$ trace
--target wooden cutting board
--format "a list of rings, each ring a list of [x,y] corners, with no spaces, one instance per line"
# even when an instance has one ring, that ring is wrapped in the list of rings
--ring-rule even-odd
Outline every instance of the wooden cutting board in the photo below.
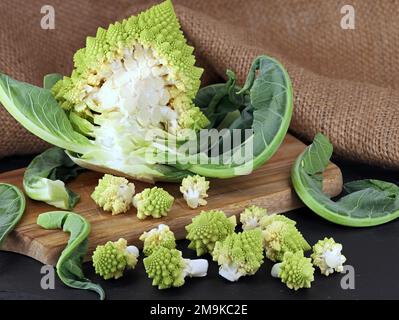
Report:
[[[70,188],[81,195],[81,199],[74,211],[85,217],[91,224],[92,229],[89,239],[89,250],[86,259],[89,260],[92,252],[98,244],[103,244],[109,240],[115,241],[121,237],[127,239],[128,243],[141,247],[141,243],[138,239],[143,232],[155,227],[160,223],[168,224],[178,239],[185,238],[185,226],[190,223],[192,218],[203,209],[223,209],[227,215],[239,214],[247,205],[254,204],[267,208],[269,213],[282,213],[302,206],[291,187],[290,178],[290,170],[294,161],[299,154],[304,149],[305,145],[291,135],[287,135],[284,142],[278,151],[270,161],[250,175],[242,176],[225,180],[211,180],[208,202],[208,206],[193,210],[188,208],[179,191],[179,184],[159,183],[177,199],[167,217],[160,219],[148,218],[144,220],[137,219],[135,207],[125,214],[113,216],[97,207],[90,197],[93,190],[102,174],[94,172],[85,172],[69,184]],[[29,256],[46,264],[55,264],[61,252],[66,245],[69,235],[59,230],[45,230],[36,225],[36,219],[40,213],[57,209],[44,203],[27,199],[26,212],[17,227],[7,238],[2,249],[19,253]],[[342,188],[342,174],[337,166],[331,163],[325,173],[325,181],[324,188],[327,193],[334,196],[340,193]],[[10,183],[22,188],[23,169],[13,171],[0,174],[0,182]],[[149,185],[145,183],[135,181],[137,193]]]

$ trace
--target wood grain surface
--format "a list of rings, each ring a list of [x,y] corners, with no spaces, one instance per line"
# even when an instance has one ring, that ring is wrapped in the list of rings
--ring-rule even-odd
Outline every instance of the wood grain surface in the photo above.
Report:
[[[283,213],[301,207],[302,203],[298,199],[291,187],[290,174],[291,167],[295,159],[304,148],[304,144],[292,136],[287,134],[284,142],[276,154],[263,166],[251,174],[224,180],[211,180],[208,202],[208,206],[193,210],[188,207],[179,191],[179,185],[175,184],[162,183],[158,184],[170,192],[176,199],[172,208],[167,217],[159,219],[148,218],[144,220],[137,219],[135,208],[130,209],[127,213],[115,216],[98,208],[90,196],[102,174],[94,172],[86,172],[67,185],[74,191],[80,194],[81,198],[74,211],[85,217],[91,224],[92,229],[89,239],[89,250],[85,259],[89,260],[92,252],[98,244],[102,244],[109,240],[115,241],[121,237],[126,238],[129,244],[142,245],[138,238],[144,232],[162,223],[168,224],[175,233],[177,240],[185,237],[185,226],[190,223],[192,218],[202,210],[221,209],[225,211],[227,215],[239,214],[247,205],[254,204],[267,208],[268,213]],[[37,216],[43,212],[58,210],[42,202],[27,199],[27,207],[23,217],[17,227],[7,238],[2,249],[19,253],[29,256],[46,264],[55,264],[61,252],[67,243],[69,235],[59,230],[45,230],[36,225]],[[336,195],[340,193],[342,188],[342,177],[341,172],[337,166],[330,164],[325,172],[324,191],[331,195]],[[24,169],[21,169],[0,174],[0,182],[10,183],[22,187],[22,180]],[[145,183],[135,181],[137,193],[149,185]]]

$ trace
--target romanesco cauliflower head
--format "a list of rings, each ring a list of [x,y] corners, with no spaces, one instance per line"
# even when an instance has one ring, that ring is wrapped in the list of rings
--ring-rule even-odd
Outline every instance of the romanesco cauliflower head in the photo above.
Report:
[[[205,178],[198,175],[188,176],[182,180],[182,184],[180,188],[180,191],[183,195],[189,207],[194,209],[199,206],[203,206],[207,204],[206,197],[208,197],[207,191],[209,188],[209,182]]]
[[[124,270],[129,269],[134,269],[137,263],[137,259],[139,255],[138,249],[134,246],[127,246],[127,241],[122,238],[115,242],[109,241],[104,245],[99,245],[94,252],[92,258],[94,269],[95,267],[95,272],[101,276],[106,280],[113,278],[116,279],[122,277]]]
[[[217,261],[220,266],[219,273],[221,276],[230,281],[237,281],[242,276],[251,275],[255,274],[263,263],[263,254],[262,235],[260,229],[251,229],[253,230],[248,230],[241,233],[232,233],[223,240],[216,243],[212,255],[214,261]]]
[[[113,215],[122,213],[126,212],[130,208],[133,196],[135,192],[135,186],[126,179],[122,177],[116,177],[109,174],[105,174],[99,181],[99,182],[91,196],[95,203],[101,207],[106,211],[111,211]]]
[[[314,281],[314,269],[311,262],[311,259],[304,257],[303,251],[298,251],[294,253],[290,252],[286,252],[284,255],[283,261],[274,265],[272,269],[272,276],[281,278],[281,281],[286,284],[288,288],[296,290],[303,288],[311,288],[311,282]]]
[[[172,206],[175,198],[163,189],[159,187],[145,188],[141,193],[137,194],[133,197],[133,204],[137,209],[137,217],[140,219],[144,219],[150,216],[156,218],[160,218],[167,215]]]
[[[346,260],[346,257],[341,253],[342,249],[342,245],[340,243],[336,243],[333,238],[324,238],[323,240],[319,240],[313,247],[313,252],[311,256],[314,265],[320,269],[321,273],[327,276],[335,271],[338,272],[343,272],[343,264]]]
[[[143,260],[145,269],[149,277],[153,280],[152,283],[153,286],[158,286],[159,289],[164,289],[172,287],[181,287],[185,282],[185,276],[196,277],[201,277],[206,276],[208,267],[208,262],[204,259],[189,260],[182,257],[182,253],[176,249],[171,249],[164,247],[160,247]]]
[[[186,226],[187,235],[186,237],[190,242],[188,248],[195,250],[198,256],[212,252],[217,241],[224,240],[228,235],[233,233],[236,225],[236,217],[234,216],[227,218],[224,212],[219,210],[211,210],[209,211],[203,211],[198,215],[192,219],[192,223]]]
[[[154,251],[160,247],[165,247],[169,249],[174,249],[176,246],[176,242],[174,234],[167,225],[161,223],[158,227],[154,228],[149,231],[142,234],[139,239],[144,242],[143,247],[143,251],[146,256],[151,255]]]
[[[99,27],[95,37],[87,37],[86,47],[77,51],[74,56],[74,69],[70,77],[65,77],[54,85],[52,91],[56,99],[68,113],[72,124],[76,130],[91,138],[98,150],[78,157],[80,166],[106,168],[119,171],[142,180],[166,179],[162,173],[170,170],[161,160],[151,164],[140,156],[142,150],[158,152],[155,142],[170,136],[180,137],[188,129],[196,130],[206,127],[209,122],[200,109],[192,103],[200,84],[200,79],[203,69],[196,67],[193,47],[189,46],[182,32],[170,0],[166,1],[141,13],[111,25],[106,29]]]
[[[248,230],[256,228],[260,226],[260,222],[263,217],[267,215],[267,210],[263,208],[259,207],[255,205],[252,205],[248,207],[240,214],[240,221],[242,224],[242,229],[244,230]]]
[[[270,224],[276,221],[280,221],[289,224],[296,225],[296,222],[293,220],[281,214],[272,214],[270,215],[264,215],[261,219],[259,223],[260,226],[262,230],[266,229]]]
[[[298,230],[292,223],[288,223],[281,221],[274,221],[264,230],[262,231],[265,249],[267,258],[273,261],[281,261],[285,253],[288,252],[306,251],[311,249],[311,247]]]

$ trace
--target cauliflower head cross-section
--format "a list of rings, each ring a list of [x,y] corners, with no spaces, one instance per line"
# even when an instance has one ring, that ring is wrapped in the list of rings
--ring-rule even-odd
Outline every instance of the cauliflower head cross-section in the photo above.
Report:
[[[335,271],[338,272],[342,272],[344,268],[342,264],[346,262],[346,258],[341,252],[343,247],[340,243],[336,243],[333,238],[324,238],[323,240],[319,240],[313,247],[313,252],[311,256],[314,265],[320,269],[321,273],[327,276]]]
[[[263,263],[263,254],[262,235],[260,229],[251,229],[253,230],[248,230],[241,233],[232,233],[223,240],[216,243],[212,255],[214,261],[217,261],[220,266],[219,274],[230,281],[237,281],[242,276],[251,275],[255,274]]]
[[[160,218],[167,215],[172,206],[175,198],[163,189],[159,187],[145,188],[141,193],[137,194],[133,197],[133,204],[137,209],[137,217],[140,219],[144,219],[150,216],[156,218]]]
[[[207,204],[206,197],[208,197],[207,191],[209,188],[209,182],[205,178],[198,175],[188,176],[182,180],[182,184],[180,188],[180,192],[181,192],[189,207],[194,209],[199,206],[203,206]]]
[[[130,208],[133,196],[135,192],[135,186],[126,179],[122,177],[116,177],[109,174],[105,174],[99,181],[99,182],[91,196],[95,203],[102,207],[106,211],[111,211],[113,215],[114,215],[126,212]]]
[[[248,230],[256,228],[260,226],[260,222],[263,217],[267,215],[267,210],[263,208],[259,207],[255,205],[252,205],[248,207],[240,214],[240,221],[242,224],[242,229],[244,230]]]
[[[95,272],[101,276],[106,280],[113,278],[117,279],[123,276],[124,270],[128,269],[132,269],[136,266],[139,253],[138,249],[134,246],[127,246],[127,241],[122,238],[115,242],[109,241],[104,245],[99,245],[94,252],[92,257],[93,265],[95,269]]]
[[[227,218],[224,212],[220,210],[211,210],[209,211],[203,211],[198,215],[192,219],[192,223],[186,226],[187,235],[186,237],[190,242],[188,248],[195,250],[198,256],[212,252],[216,242],[225,239],[228,235],[233,233],[236,225],[236,217],[234,216]]]
[[[174,234],[167,225],[161,223],[158,227],[154,228],[149,231],[142,234],[139,239],[143,242],[143,251],[146,256],[151,255],[157,248],[161,246],[170,249],[174,249],[176,246],[176,240]]]

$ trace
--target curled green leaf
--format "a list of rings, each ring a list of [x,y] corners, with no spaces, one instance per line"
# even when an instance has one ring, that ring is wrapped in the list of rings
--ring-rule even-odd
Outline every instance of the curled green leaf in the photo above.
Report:
[[[332,146],[327,137],[321,134],[317,134],[312,144],[297,158],[292,169],[292,180],[295,191],[303,202],[315,213],[329,221],[342,225],[356,227],[365,227],[379,225],[395,219],[399,217],[399,187],[394,184],[383,181],[370,179],[350,182],[345,184],[344,188],[349,194],[342,197],[337,201],[332,200],[322,191],[322,175],[328,164],[333,150]]]
[[[73,212],[61,211],[54,211],[40,214],[36,223],[45,229],[60,229],[71,234],[67,245],[61,254],[56,266],[58,275],[62,282],[66,285],[73,288],[88,290],[91,290],[99,294],[101,300],[105,299],[105,294],[100,285],[93,283],[84,276],[82,268],[83,259],[87,251],[88,243],[88,237],[91,228],[89,222],[81,216]]]

